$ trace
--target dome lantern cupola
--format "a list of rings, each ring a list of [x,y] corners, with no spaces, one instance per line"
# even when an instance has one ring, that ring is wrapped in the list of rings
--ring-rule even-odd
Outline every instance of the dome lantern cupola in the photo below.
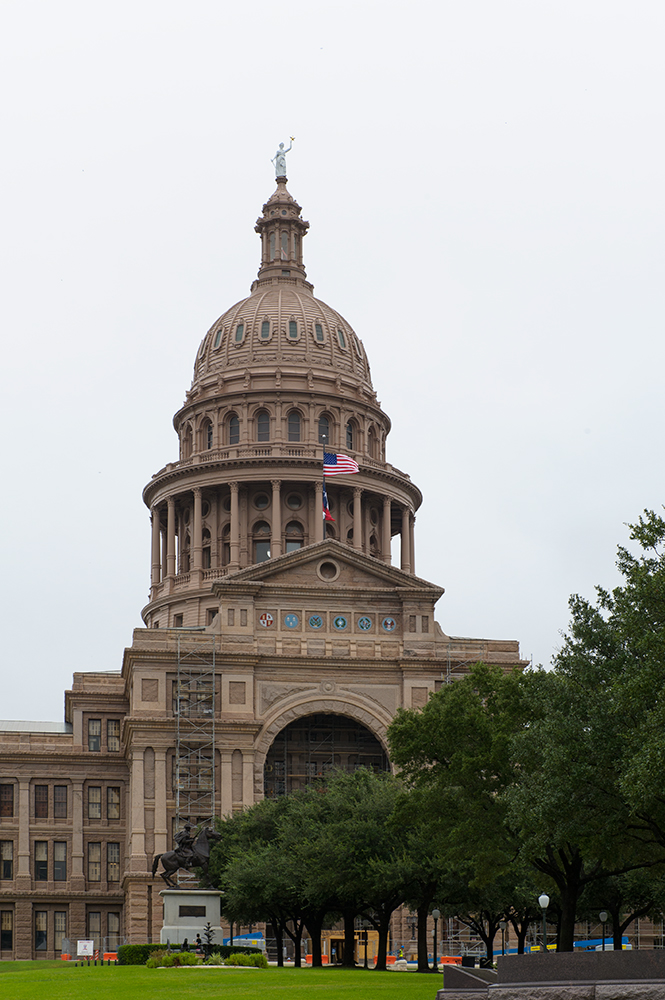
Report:
[[[255,230],[261,236],[261,265],[257,279],[252,285],[252,292],[263,284],[272,282],[276,279],[301,279],[310,290],[314,287],[306,280],[306,273],[303,262],[302,241],[309,227],[309,223],[300,217],[301,207],[289,193],[286,186],[287,179],[284,175],[277,178],[277,187],[271,198],[263,205],[263,214],[257,221]]]

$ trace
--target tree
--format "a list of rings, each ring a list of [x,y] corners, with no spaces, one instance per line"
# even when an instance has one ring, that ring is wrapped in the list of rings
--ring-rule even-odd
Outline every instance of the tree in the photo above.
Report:
[[[571,623],[551,673],[536,671],[532,679],[533,722],[515,737],[514,744],[520,779],[508,791],[509,819],[519,833],[525,856],[558,887],[561,908],[560,949],[572,950],[574,925],[579,895],[595,882],[660,863],[665,845],[665,801],[659,777],[665,760],[661,729],[665,718],[665,559],[660,549],[665,539],[665,521],[648,510],[637,524],[630,526],[630,537],[643,548],[637,557],[620,547],[617,564],[625,582],[610,593],[598,587],[596,606],[576,594],[570,599]]]

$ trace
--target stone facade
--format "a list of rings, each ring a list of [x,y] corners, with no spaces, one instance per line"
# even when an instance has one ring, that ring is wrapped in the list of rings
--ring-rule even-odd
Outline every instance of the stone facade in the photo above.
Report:
[[[55,957],[69,938],[94,937],[100,949],[113,950],[118,941],[158,940],[162,919],[161,881],[152,879],[152,858],[171,848],[176,819],[200,820],[246,807],[264,795],[289,791],[334,765],[389,767],[386,731],[397,707],[420,708],[432,693],[480,660],[509,668],[521,664],[517,643],[446,636],[433,616],[443,589],[417,577],[415,570],[415,514],[423,497],[407,475],[385,459],[390,422],[376,398],[364,346],[340,314],[315,298],[302,263],[302,240],[308,226],[281,178],[256,225],[262,244],[261,269],[249,295],[212,325],[197,352],[192,385],[174,419],[180,457],[153,476],[143,493],[151,514],[151,589],[143,620],[117,674],[77,673],[65,698],[65,725],[0,723],[0,864],[1,958]],[[359,465],[357,474],[326,477],[331,521],[323,522],[323,451],[351,456]],[[393,537],[400,536],[400,566],[391,565]],[[293,739],[275,748],[287,728]]]

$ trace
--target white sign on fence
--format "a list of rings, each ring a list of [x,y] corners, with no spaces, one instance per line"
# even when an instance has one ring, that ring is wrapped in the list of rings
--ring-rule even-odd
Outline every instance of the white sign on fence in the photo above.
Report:
[[[93,957],[94,951],[94,940],[77,940],[77,957]]]

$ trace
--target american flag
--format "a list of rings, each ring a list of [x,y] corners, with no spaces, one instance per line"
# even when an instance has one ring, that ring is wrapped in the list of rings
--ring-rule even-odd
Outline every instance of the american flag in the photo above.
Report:
[[[331,454],[324,451],[324,458],[323,467],[324,475],[338,475],[359,473],[359,468],[358,463],[348,456]]]

